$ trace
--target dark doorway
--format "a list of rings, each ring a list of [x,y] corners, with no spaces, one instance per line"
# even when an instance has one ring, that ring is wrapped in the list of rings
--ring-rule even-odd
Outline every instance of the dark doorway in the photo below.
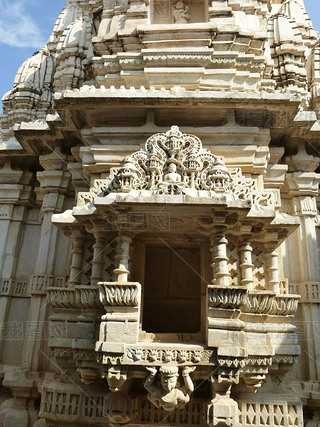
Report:
[[[146,248],[146,256],[144,290],[143,322],[142,327],[144,331],[156,333],[196,333],[200,331],[201,327],[201,256],[199,248],[180,248],[157,247],[151,246]]]

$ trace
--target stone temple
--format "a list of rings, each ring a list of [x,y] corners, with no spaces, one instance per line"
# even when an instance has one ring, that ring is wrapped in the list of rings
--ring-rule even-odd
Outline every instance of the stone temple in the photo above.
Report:
[[[0,294],[0,427],[145,426],[320,427],[320,216],[318,208],[320,129],[320,40],[300,0],[67,0],[45,47],[24,62],[16,76],[13,88],[4,95],[0,145]]]

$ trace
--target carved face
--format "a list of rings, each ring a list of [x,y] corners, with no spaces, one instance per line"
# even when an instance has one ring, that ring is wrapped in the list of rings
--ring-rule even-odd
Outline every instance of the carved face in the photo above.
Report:
[[[170,376],[166,374],[162,374],[161,377],[161,384],[163,389],[167,392],[169,392],[176,388],[177,384],[177,376]]]
[[[177,10],[181,10],[185,9],[185,6],[183,2],[182,1],[178,1],[175,6],[175,7]]]

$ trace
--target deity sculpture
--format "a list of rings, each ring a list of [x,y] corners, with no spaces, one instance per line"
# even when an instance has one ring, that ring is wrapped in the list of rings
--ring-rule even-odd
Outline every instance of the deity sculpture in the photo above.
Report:
[[[159,189],[160,193],[165,194],[181,194],[183,190],[187,187],[187,185],[183,180],[182,182],[182,177],[177,171],[177,165],[174,163],[170,163],[167,169],[167,174],[166,172],[163,176],[163,180],[159,185]]]
[[[189,23],[190,21],[189,7],[184,4],[183,1],[178,1],[174,6],[173,15],[175,24],[176,23]]]
[[[180,183],[181,181],[181,174],[180,176],[177,172],[177,166],[173,163],[171,163],[168,168],[168,173],[164,175],[164,181],[165,181],[172,184]]]
[[[144,385],[146,389],[149,393],[148,398],[157,408],[162,407],[165,411],[170,412],[174,410],[183,408],[190,400],[190,395],[194,390],[194,386],[190,374],[192,372],[197,368],[193,367],[183,367],[182,374],[184,381],[184,386],[181,387],[178,381],[179,373],[179,368],[175,365],[170,367],[161,367],[159,371],[160,373],[160,384],[154,384],[157,373],[157,368],[153,367],[147,368],[150,373],[145,382]]]

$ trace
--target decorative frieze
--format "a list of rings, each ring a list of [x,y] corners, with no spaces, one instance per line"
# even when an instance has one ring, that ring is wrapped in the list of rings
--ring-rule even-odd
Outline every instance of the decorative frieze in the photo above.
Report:
[[[74,288],[70,288],[52,287],[47,290],[49,304],[56,308],[62,308],[85,309],[95,309],[104,308],[99,300],[99,290],[97,287],[85,286],[81,285]]]
[[[82,285],[78,286],[75,286],[74,291],[75,289],[75,295],[77,306],[82,309],[97,309],[102,308],[102,305],[99,299],[99,288],[96,286],[87,286]]]
[[[98,284],[100,291],[100,300],[103,306],[134,307],[139,307],[140,297],[139,288],[138,284],[120,283],[116,283],[112,282],[110,283],[100,283]]]
[[[270,311],[270,314],[283,316],[293,316],[296,312],[298,308],[298,304],[300,300],[300,296],[298,295],[279,295],[274,298],[272,307]]]
[[[232,310],[240,309],[243,313],[260,314],[265,314],[282,316],[293,315],[297,310],[300,299],[300,295],[293,295],[289,294],[285,295],[276,295],[274,292],[270,291],[259,290],[249,291],[245,288],[235,287],[221,287],[209,285],[208,288],[208,302],[209,308],[222,308]]]
[[[210,308],[220,308],[232,310],[239,309],[245,304],[247,298],[248,290],[245,288],[227,286],[229,287],[216,286],[214,285],[209,285],[207,289],[208,289],[208,304]]]
[[[191,349],[187,347],[179,349],[164,345],[156,347],[140,346],[136,348],[129,346],[126,350],[126,357],[132,362],[136,364],[165,364],[174,362],[179,365],[192,364],[207,364],[212,363],[212,359],[215,354],[214,350],[205,350],[201,348],[197,349]]]
[[[49,288],[47,292],[48,296],[48,300],[49,304],[56,308],[79,308],[77,303],[75,290],[70,288]]]
[[[254,291],[249,293],[246,301],[241,310],[246,313],[263,314],[270,314],[270,310],[272,309],[275,296],[275,293],[271,291]]]

